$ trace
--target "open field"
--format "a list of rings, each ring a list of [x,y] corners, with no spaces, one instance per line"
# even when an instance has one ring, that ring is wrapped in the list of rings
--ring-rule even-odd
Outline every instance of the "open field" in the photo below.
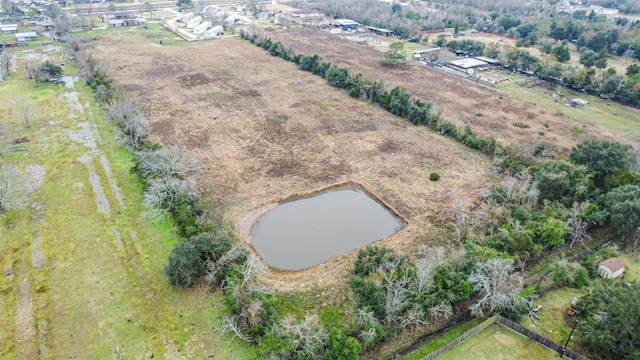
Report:
[[[498,88],[499,92],[509,96],[514,96],[533,105],[545,108],[554,111],[558,114],[581,120],[584,124],[588,124],[615,131],[631,140],[640,141],[640,110],[597,97],[580,94],[564,88],[536,86],[531,86],[531,81],[520,75],[511,74],[515,81],[505,82]],[[563,98],[571,99],[578,98],[588,100],[589,104],[581,108],[576,108],[565,105]],[[585,130],[584,125],[570,129],[574,134],[581,133]],[[559,98],[554,98],[552,94],[556,94]]]
[[[11,212],[0,218],[0,359],[71,359],[118,359],[117,347],[127,359],[151,358],[188,359],[213,357],[217,359],[256,358],[253,350],[239,341],[228,343],[229,339],[221,339],[214,331],[224,310],[220,294],[210,294],[207,288],[184,291],[170,287],[162,270],[176,238],[168,222],[154,223],[145,216],[141,203],[142,185],[138,176],[129,173],[133,163],[132,155],[121,147],[111,124],[105,121],[90,89],[76,77],[77,70],[66,64],[64,83],[35,86],[19,72],[13,72],[6,82],[0,84],[0,98],[6,101],[0,111],[0,150],[2,163],[16,165],[24,173],[25,207]],[[9,100],[25,97],[36,110],[29,128],[17,116]],[[21,137],[30,138],[28,142],[19,144],[21,151],[8,151],[12,141]],[[16,68],[20,70],[33,53],[26,57],[21,55]],[[64,61],[59,53],[49,53],[57,62]]]
[[[171,47],[148,43],[114,33],[90,44],[95,55],[108,63],[110,74],[118,85],[137,97],[158,141],[167,144],[184,144],[205,163],[205,170],[198,180],[202,190],[212,198],[221,200],[243,239],[249,240],[252,222],[262,213],[284,199],[348,181],[360,183],[407,222],[407,227],[379,243],[403,251],[409,251],[432,230],[431,219],[439,217],[456,195],[475,196],[475,191],[490,186],[489,162],[484,156],[422,127],[415,127],[377,107],[348,96],[343,92],[326,85],[323,79],[301,71],[293,64],[274,57],[248,42],[237,38],[196,44],[191,47]],[[351,253],[305,271],[277,275],[279,288],[301,289],[318,286],[337,285],[333,289],[342,288],[356,252]],[[441,181],[431,182],[428,175],[434,171],[441,173]],[[441,242],[445,239],[437,237],[434,241]]]
[[[528,338],[507,328],[497,324],[493,324],[438,357],[438,359],[449,360],[461,359],[488,360],[516,359],[527,360],[542,360],[546,359],[550,360],[558,358],[558,354]]]
[[[273,39],[292,47],[296,53],[309,54],[317,54],[324,59],[332,62],[373,79],[383,79],[388,85],[406,87],[410,93],[418,98],[432,102],[445,118],[458,124],[469,124],[475,132],[484,136],[493,136],[504,144],[516,145],[525,143],[540,142],[547,144],[548,148],[555,147],[566,150],[583,139],[593,137],[626,142],[631,141],[625,133],[621,133],[606,126],[595,125],[582,121],[579,116],[568,116],[543,106],[538,106],[494,89],[467,82],[456,76],[448,76],[437,70],[410,64],[407,69],[391,69],[380,66],[377,61],[382,58],[382,54],[374,48],[364,46],[318,31],[300,31],[274,34]],[[527,123],[531,127],[525,129],[514,127],[513,122]],[[636,109],[629,109],[633,115],[629,119],[640,119],[640,112]],[[571,129],[582,129],[578,133]]]

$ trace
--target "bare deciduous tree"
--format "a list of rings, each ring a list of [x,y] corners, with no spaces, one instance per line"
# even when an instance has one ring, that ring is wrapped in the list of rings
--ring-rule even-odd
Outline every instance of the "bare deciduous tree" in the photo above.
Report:
[[[414,262],[416,267],[415,274],[412,284],[412,290],[416,293],[427,293],[433,284],[434,271],[443,264],[445,249],[442,247],[437,247],[429,248],[421,244],[418,249],[419,258]]]
[[[524,171],[515,175],[507,175],[503,183],[506,194],[505,204],[506,203],[525,205],[535,205],[537,202],[539,194],[539,190],[533,180],[533,178],[528,172]]]
[[[589,240],[591,237],[588,231],[588,223],[582,220],[588,206],[589,202],[584,202],[580,203],[573,203],[571,211],[570,217],[567,224],[570,230],[570,248],[577,244],[582,244],[585,248],[590,249],[585,245],[585,240]]]
[[[143,196],[143,204],[151,210],[153,215],[162,217],[166,215],[171,208],[177,204],[181,197],[192,200],[196,198],[195,185],[195,181],[193,178],[181,179],[169,177],[159,178],[149,180],[149,185]]]
[[[246,342],[256,342],[257,340],[256,338],[244,334],[242,330],[243,326],[239,323],[241,322],[240,317],[236,315],[237,316],[224,316],[221,318],[222,324],[216,329],[223,334],[233,333],[232,341],[235,336]]]
[[[191,155],[189,151],[183,146],[177,146],[173,145],[160,148],[155,150],[141,151],[134,153],[140,174],[145,178],[156,177],[166,177],[171,176],[179,178],[185,178],[194,174],[202,169],[202,163]]]
[[[140,112],[135,102],[128,100],[124,100],[122,101],[115,101],[107,106],[107,115],[110,120],[117,124],[127,147],[134,150],[140,148],[150,133],[150,129],[144,118]]]
[[[210,261],[206,263],[207,269],[204,279],[209,284],[213,284],[216,280],[218,276],[224,268],[232,263],[234,263],[240,258],[246,255],[246,251],[243,246],[239,242],[235,242],[229,251],[225,253],[215,262]]]
[[[377,269],[377,275],[379,276],[381,284],[385,291],[385,322],[388,327],[398,331],[405,326],[417,324],[421,322],[424,318],[424,314],[421,307],[410,307],[409,297],[411,294],[410,288],[414,280],[408,271],[403,271],[401,268],[403,264],[401,259],[399,258],[387,263]]]
[[[258,276],[262,275],[267,272],[264,263],[255,255],[251,254],[247,260],[243,263],[239,270],[242,276],[242,283],[239,285],[243,288],[246,288],[252,291],[257,287]]]
[[[444,304],[440,303],[442,304],[437,304],[430,308],[429,313],[429,317],[433,319],[443,319],[448,317],[452,315],[453,314],[453,310],[450,304]]]
[[[296,345],[296,348],[287,350],[280,354],[275,355],[277,359],[288,358],[319,359],[321,350],[325,347],[329,337],[320,322],[317,314],[308,314],[300,321],[291,316],[287,316],[282,319],[279,324],[273,327],[272,331],[277,338],[284,339],[289,339],[290,343]]]
[[[481,215],[478,213],[474,213],[470,211],[468,201],[460,197],[455,197],[453,201],[453,206],[449,209],[450,217],[455,223],[456,239],[458,243],[464,242],[467,237],[472,234],[472,230],[480,223]]]
[[[24,205],[22,176],[20,170],[14,165],[2,164],[0,167],[0,214],[5,213],[6,211],[18,208]]]
[[[10,65],[14,55],[9,52],[7,49],[3,50],[0,56],[0,79],[7,79],[5,78],[9,76]]]
[[[24,97],[16,98],[10,101],[14,104],[14,109],[18,118],[22,121],[24,121],[26,127],[28,128],[32,125],[30,123],[37,112],[35,107],[28,98]]]
[[[478,292],[481,297],[477,302],[470,306],[470,310],[474,316],[482,316],[485,311],[492,312],[499,309],[513,309],[523,300],[517,295],[522,287],[522,278],[518,273],[514,272],[515,269],[513,260],[500,258],[492,258],[482,262],[478,263],[475,270],[469,277],[469,282],[474,290]]]

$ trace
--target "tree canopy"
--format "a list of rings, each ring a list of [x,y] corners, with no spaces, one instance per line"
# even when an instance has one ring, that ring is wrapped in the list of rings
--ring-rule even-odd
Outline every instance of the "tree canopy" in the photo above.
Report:
[[[379,64],[386,66],[398,66],[406,61],[406,53],[404,50],[404,42],[394,42],[389,45],[389,50],[384,53],[384,59],[380,60]]]
[[[584,349],[607,359],[640,359],[640,334],[637,330],[640,313],[640,285],[636,283],[616,282],[603,282],[597,284],[590,293],[581,299],[578,306],[581,316],[578,327],[579,342]]]
[[[640,221],[640,186],[634,185],[624,185],[614,189],[607,194],[607,203],[611,217],[612,224],[619,235],[624,235],[631,231]]]
[[[617,142],[611,142],[604,140],[597,140],[586,140],[572,149],[570,156],[571,160],[576,164],[582,165],[586,165],[588,169],[595,172],[595,182],[600,185],[605,177],[616,173],[618,170],[626,168],[630,162],[631,147]]]

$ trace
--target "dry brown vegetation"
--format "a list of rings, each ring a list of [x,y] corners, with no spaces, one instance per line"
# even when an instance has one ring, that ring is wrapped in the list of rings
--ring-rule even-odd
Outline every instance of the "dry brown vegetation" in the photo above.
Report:
[[[500,143],[518,146],[525,143],[541,142],[566,151],[582,139],[595,137],[612,140],[627,141],[622,135],[604,128],[584,123],[554,111],[534,106],[524,101],[503,95],[493,89],[465,81],[459,77],[447,75],[435,69],[410,64],[406,69],[389,69],[378,64],[378,60],[383,57],[381,53],[373,48],[358,44],[321,31],[299,31],[273,34],[272,39],[292,48],[296,54],[317,54],[325,61],[330,61],[354,72],[359,72],[372,79],[383,79],[390,87],[397,86],[405,87],[413,96],[432,103],[441,110],[444,118],[460,125],[470,125],[475,132],[483,136],[494,136]],[[530,128],[523,129],[513,126],[514,121],[528,124]],[[545,132],[542,137],[539,132]]]
[[[243,239],[247,242],[252,222],[264,211],[284,199],[348,181],[360,183],[407,221],[407,227],[380,243],[407,252],[433,228],[430,224],[434,217],[442,216],[442,209],[449,205],[453,195],[461,193],[473,194],[475,190],[489,187],[490,162],[487,158],[423,127],[416,127],[376,106],[347,96],[344,92],[328,86],[323,79],[298,70],[295,64],[274,57],[249,42],[236,38],[184,47],[169,47],[146,43],[123,35],[113,34],[92,44],[94,54],[109,64],[109,74],[118,86],[136,95],[157,140],[162,144],[184,144],[205,163],[205,169],[198,182],[207,195],[223,202]],[[282,289],[343,283],[355,256],[354,252],[305,271],[271,275],[272,282]],[[438,182],[429,181],[429,174],[435,170],[443,176]]]

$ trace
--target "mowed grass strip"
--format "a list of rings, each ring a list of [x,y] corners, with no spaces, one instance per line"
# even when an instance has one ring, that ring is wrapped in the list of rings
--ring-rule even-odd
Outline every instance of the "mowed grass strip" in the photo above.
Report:
[[[169,221],[155,222],[147,217],[141,203],[143,186],[138,176],[129,172],[133,165],[133,155],[119,144],[112,124],[106,121],[100,108],[94,103],[92,91],[81,80],[68,89],[61,84],[48,84],[39,86],[15,73],[0,88],[0,99],[27,97],[38,110],[29,128],[19,121],[9,105],[0,111],[0,118],[5,134],[2,143],[4,152],[12,139],[23,136],[32,140],[24,146],[29,150],[6,153],[2,161],[23,169],[29,164],[46,168],[44,182],[37,192],[26,198],[26,207],[12,212],[0,223],[0,251],[2,271],[11,266],[18,276],[13,279],[3,276],[0,285],[0,358],[33,358],[33,354],[54,358],[113,358],[118,346],[126,358],[160,357],[177,358],[256,358],[255,352],[246,344],[220,337],[214,332],[224,311],[220,294],[211,294],[206,287],[188,291],[170,287],[162,271],[176,238]],[[108,214],[97,210],[95,185],[90,179],[90,170],[77,158],[88,155],[109,206]],[[92,148],[81,141],[71,140],[71,133],[80,133],[87,123],[91,125],[96,147]],[[38,246],[47,258],[43,265],[35,266],[32,257],[35,235],[43,239]],[[37,348],[21,349],[22,333],[29,335]],[[83,111],[71,111],[72,102],[67,99],[74,92]],[[124,206],[120,205],[110,181],[116,184],[124,200]],[[33,311],[24,311],[19,299],[30,299]],[[21,281],[29,282],[30,295],[19,292]],[[77,70],[67,64],[65,74],[77,74]],[[18,314],[29,314],[32,318],[18,319]],[[110,166],[104,167],[101,162],[103,155]],[[17,274],[17,270],[25,268],[25,275]],[[28,331],[19,331],[21,326]]]
[[[640,110],[611,101],[605,100],[594,96],[583,94],[566,89],[560,91],[560,98],[556,99],[551,95],[552,91],[540,86],[524,86],[525,78],[521,76],[512,75],[516,81],[506,82],[498,88],[498,91],[510,96],[514,96],[535,106],[551,110],[568,117],[593,125],[613,130],[633,140],[640,140]],[[571,99],[580,98],[590,102],[583,107],[575,108],[565,105],[563,98]],[[570,130],[577,136],[587,131],[584,127],[576,126]],[[556,131],[551,123],[549,128],[543,131]]]
[[[438,359],[447,360],[469,359],[480,360],[497,360],[508,359],[531,360],[557,359],[558,355],[557,353],[547,348],[524,336],[498,324],[493,324],[469,338],[438,357]]]

